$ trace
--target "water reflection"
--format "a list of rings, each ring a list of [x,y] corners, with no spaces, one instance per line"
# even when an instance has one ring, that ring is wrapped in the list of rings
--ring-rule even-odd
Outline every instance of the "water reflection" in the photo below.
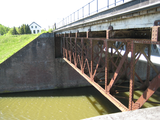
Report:
[[[0,94],[0,118],[7,119],[32,119],[36,120],[43,119],[49,120],[47,119],[56,119],[60,120],[62,119],[66,120],[67,119],[72,120],[76,119],[76,120],[95,116],[100,115],[112,113],[116,112],[120,112],[118,108],[117,108],[93,87],[83,87],[81,88],[62,89],[56,90],[46,90],[42,91],[24,92],[14,93]]]

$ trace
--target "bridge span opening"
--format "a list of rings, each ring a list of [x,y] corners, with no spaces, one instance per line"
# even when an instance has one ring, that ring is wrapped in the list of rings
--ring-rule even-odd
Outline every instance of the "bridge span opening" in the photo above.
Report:
[[[56,51],[58,53],[62,55],[64,60],[70,65],[100,92],[122,111],[126,111],[138,109],[142,107],[145,102],[152,102],[148,99],[154,94],[159,94],[158,89],[160,86],[160,22],[160,0],[143,0],[145,1],[137,0],[131,0],[124,3],[105,10],[89,16],[68,23],[61,22],[62,24],[54,32],[56,37],[56,41],[62,41],[58,46],[62,48],[60,53],[60,49]],[[129,99],[127,105],[121,103],[118,99],[119,98]],[[120,95],[126,92],[130,93],[128,97]],[[138,95],[138,97],[134,97]]]
[[[80,74],[91,84],[100,92],[122,111],[126,111],[138,109],[142,107],[145,102],[152,102],[148,100],[154,93],[159,95],[159,91],[155,91],[160,87],[160,70],[159,57],[160,56],[159,51],[160,41],[158,36],[156,40],[154,37],[155,32],[154,31],[157,27],[157,35],[159,35],[159,26],[154,26],[153,28],[149,28],[118,30],[95,31],[87,30],[89,31],[80,33],[80,32],[64,34],[58,34],[55,41],[59,41],[59,47],[62,46],[62,50],[57,50],[57,54],[63,54],[63,59],[69,64]],[[121,103],[118,98],[128,99],[128,106]],[[121,93],[126,93],[124,92],[129,92],[129,97],[121,96]],[[133,97],[137,95],[137,91],[141,91],[137,100]]]

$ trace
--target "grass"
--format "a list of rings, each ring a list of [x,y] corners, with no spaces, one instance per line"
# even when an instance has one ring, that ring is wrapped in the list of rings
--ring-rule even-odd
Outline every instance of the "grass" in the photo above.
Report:
[[[27,34],[29,35],[25,34],[27,35],[12,35],[4,36],[0,36],[0,64],[10,57],[11,56],[21,49],[36,38],[37,37],[41,34]]]

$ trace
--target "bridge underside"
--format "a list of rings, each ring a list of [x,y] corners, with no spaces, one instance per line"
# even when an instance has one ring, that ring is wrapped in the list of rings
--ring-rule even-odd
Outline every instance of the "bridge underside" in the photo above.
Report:
[[[160,86],[160,65],[159,63],[160,55],[160,6],[159,8],[160,0],[143,0],[145,1],[138,0],[134,0],[129,2],[85,18],[71,23],[58,28],[54,31],[56,35],[55,36],[62,40],[63,56],[64,60],[69,64],[91,84],[122,111],[126,111],[138,109],[142,107],[145,102],[149,102],[157,104],[149,99],[154,93],[160,95],[160,94],[157,90]],[[127,105],[120,102],[118,98],[123,98],[128,100]],[[121,93],[126,93],[130,93],[128,97],[122,95]],[[138,92],[139,96],[137,98],[137,90],[142,92]]]
[[[85,33],[76,33],[62,34],[60,38],[62,39],[63,56],[64,60],[69,64],[90,83],[116,106],[122,111],[126,111],[138,109],[142,107],[145,102],[152,102],[147,100],[155,93],[158,94],[160,92],[156,91],[160,86],[160,66],[152,61],[151,57],[154,47],[158,54],[158,47],[160,44],[159,35],[159,26],[155,26],[151,29],[143,29],[135,31],[136,30],[123,30],[119,31],[109,30],[98,32],[93,32],[89,31]],[[128,106],[121,103],[118,98],[128,99]],[[134,96],[136,91],[141,91],[142,93],[138,99],[135,99]],[[124,92],[129,92],[129,96],[125,97],[120,95]],[[139,66],[142,62],[145,66]],[[145,60],[141,60],[142,57]]]

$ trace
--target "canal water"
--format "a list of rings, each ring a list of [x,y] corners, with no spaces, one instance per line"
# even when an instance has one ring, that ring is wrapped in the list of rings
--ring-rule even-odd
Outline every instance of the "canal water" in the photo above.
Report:
[[[93,87],[84,87],[80,88],[64,89],[54,90],[38,91],[28,92],[14,93],[0,94],[0,119],[5,120],[78,120],[82,119],[111,113],[120,112],[115,106],[102,95]]]
[[[27,92],[0,94],[0,120],[78,120],[82,119],[96,116],[101,115],[119,112],[121,111],[116,107],[106,98],[93,87],[83,87],[81,88],[62,89],[56,90],[51,90],[39,91]],[[160,105],[160,104],[146,103],[145,103],[143,107],[150,107]],[[153,96],[153,97],[149,99],[152,101],[158,102],[160,99],[158,95],[158,97],[154,95]],[[141,95],[141,91],[136,91],[134,97],[135,95],[135,98]],[[128,105],[128,100],[122,99],[124,100],[121,100],[122,103]],[[123,92],[123,96],[128,96],[128,92],[124,93]]]

